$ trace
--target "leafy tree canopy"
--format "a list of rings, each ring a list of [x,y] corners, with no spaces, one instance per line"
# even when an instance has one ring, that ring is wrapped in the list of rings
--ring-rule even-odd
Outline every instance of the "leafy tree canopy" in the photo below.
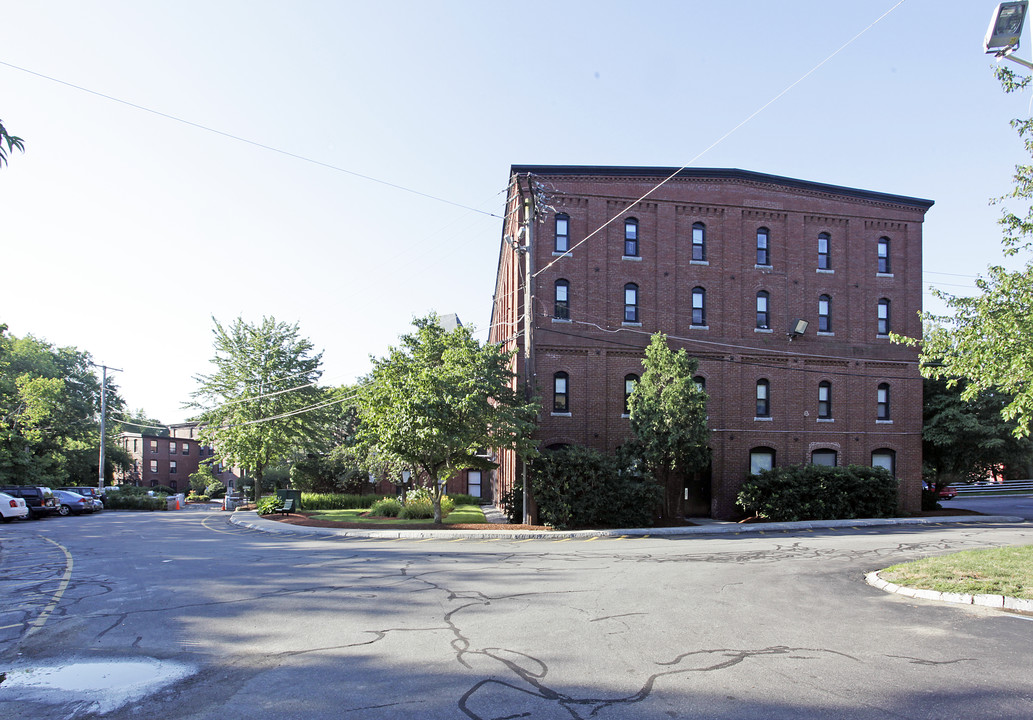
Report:
[[[100,383],[93,372],[90,354],[73,348],[60,348],[30,335],[20,338],[6,335],[6,326],[0,326],[0,483],[54,485],[91,482],[96,478],[99,437]],[[109,377],[107,389],[109,409],[118,412],[124,405],[116,386]],[[113,431],[107,439],[106,456],[121,465],[127,462],[125,455],[117,451]]]
[[[0,167],[4,166],[8,161],[9,155],[15,148],[24,153],[24,141],[19,137],[10,135],[0,120]],[[4,147],[5,143],[7,147],[5,151]]]
[[[1009,398],[1000,411],[1005,420],[1014,421],[1013,434],[1028,437],[1033,416],[1033,260],[1028,260],[1021,270],[1011,271],[999,266],[989,267],[986,276],[976,280],[979,294],[973,297],[960,297],[934,290],[951,312],[944,315],[924,314],[925,327],[921,356],[923,376],[930,378],[944,378],[949,388],[958,387],[964,400],[973,402],[986,392]],[[1004,208],[999,222],[1004,230],[1003,243],[1006,255],[1029,254],[1033,246],[1033,163],[1016,165],[1013,190],[995,202],[1004,205],[1015,201],[1028,207],[1023,216]],[[999,68],[997,74],[1006,92],[1024,89],[1031,78],[1018,78],[1007,68]],[[1033,157],[1033,119],[1011,121],[1024,143],[1025,151]],[[895,336],[896,341],[917,345],[920,339]]]
[[[534,448],[531,440],[538,403],[525,401],[516,390],[510,356],[498,345],[481,345],[463,325],[446,332],[434,314],[414,321],[415,332],[402,336],[400,346],[391,348],[386,358],[373,358],[373,369],[363,385],[359,401],[359,439],[366,457],[375,457],[384,462],[422,472],[432,483],[435,522],[441,522],[441,498],[446,481],[462,469],[492,467],[478,451],[488,448],[511,448],[526,458]]]
[[[666,488],[663,513],[666,518],[676,516],[684,475],[705,467],[710,457],[706,410],[707,395],[696,383],[694,378],[698,365],[683,349],[672,352],[663,333],[653,334],[643,361],[643,375],[636,384],[629,400],[629,412],[631,428],[635,436],[634,447],[648,468]]]
[[[227,327],[214,319],[214,356],[211,361],[216,368],[211,374],[197,376],[199,385],[189,406],[200,410],[201,440],[212,447],[219,463],[244,468],[258,500],[261,496],[263,479],[267,469],[284,462],[295,453],[325,450],[327,434],[326,424],[328,409],[337,402],[336,393],[315,386],[321,374],[321,353],[314,353],[312,342],[300,336],[297,324],[289,324],[267,317],[253,326],[239,318]]]
[[[1014,436],[1016,421],[1006,421],[1000,411],[1010,402],[1010,398],[997,392],[983,391],[970,400],[963,400],[964,380],[949,388],[946,379],[925,379],[924,390],[923,457],[934,482],[941,487],[958,482],[969,482],[984,478],[1004,467],[1027,477],[1033,442],[1028,438]]]

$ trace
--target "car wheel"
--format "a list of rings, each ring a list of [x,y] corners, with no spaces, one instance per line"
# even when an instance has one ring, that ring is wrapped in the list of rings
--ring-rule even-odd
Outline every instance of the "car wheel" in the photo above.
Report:
[[[8,523],[12,521],[14,519],[13,516],[9,517],[10,516],[3,516],[2,519],[4,523]]]
[[[68,516],[71,511],[69,506],[65,505],[61,505],[58,510],[58,514],[62,516]]]

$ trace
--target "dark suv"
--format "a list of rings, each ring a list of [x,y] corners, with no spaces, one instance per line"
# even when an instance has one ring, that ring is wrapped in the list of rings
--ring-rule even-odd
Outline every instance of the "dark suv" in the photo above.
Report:
[[[36,519],[50,515],[58,514],[59,504],[49,488],[36,486],[7,486],[0,488],[0,491],[12,496],[23,498],[29,511],[28,519]]]

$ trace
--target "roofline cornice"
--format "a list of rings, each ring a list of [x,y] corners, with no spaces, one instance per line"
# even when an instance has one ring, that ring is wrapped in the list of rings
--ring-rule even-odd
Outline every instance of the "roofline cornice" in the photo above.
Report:
[[[935,202],[931,200],[809,181],[732,168],[691,168],[628,166],[529,165],[511,165],[511,174],[532,174],[540,176],[578,176],[624,178],[654,178],[658,180],[675,176],[671,179],[740,181],[785,187],[814,192],[827,193],[852,198],[919,208],[926,212]]]

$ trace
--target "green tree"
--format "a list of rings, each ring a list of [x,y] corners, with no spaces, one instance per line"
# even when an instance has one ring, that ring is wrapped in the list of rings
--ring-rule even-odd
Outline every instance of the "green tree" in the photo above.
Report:
[[[366,380],[359,399],[359,439],[366,455],[420,472],[431,482],[435,523],[442,522],[441,499],[447,480],[463,469],[489,469],[495,466],[477,453],[484,448],[511,448],[524,458],[533,452],[532,436],[538,403],[527,403],[514,389],[511,356],[496,344],[481,345],[463,325],[445,332],[434,315],[414,320],[415,332],[402,336],[400,346],[390,348],[387,358],[373,358],[373,370]]]
[[[951,388],[945,379],[926,379],[923,384],[924,395],[923,414],[923,459],[928,472],[937,490],[953,483],[970,482],[984,478],[1003,469],[1028,477],[1033,443],[1029,438],[1014,436],[1016,421],[1006,421],[1000,413],[1011,399],[996,392],[983,391],[970,400],[962,399],[965,382],[961,381]]]
[[[197,471],[188,475],[188,481],[191,488],[196,494],[204,494],[206,489],[214,483],[218,483],[219,481],[214,474],[210,463],[206,462],[202,462],[199,466]]]
[[[214,373],[198,376],[199,387],[192,395],[190,406],[200,410],[201,440],[213,448],[217,462],[243,468],[254,490],[254,500],[260,499],[266,470],[290,459],[293,453],[324,449],[326,410],[337,401],[333,394],[314,385],[321,375],[321,353],[313,354],[312,342],[299,336],[299,327],[267,317],[254,326],[238,318],[227,328],[214,319]]]
[[[629,399],[630,424],[635,437],[631,451],[639,454],[647,469],[664,487],[661,517],[672,518],[679,516],[686,475],[706,467],[710,459],[709,438],[706,417],[707,394],[694,382],[698,362],[687,355],[683,348],[674,353],[668,345],[666,335],[656,332],[646,350],[642,378],[636,383]]]
[[[90,354],[73,348],[59,348],[31,336],[20,338],[6,335],[0,325],[0,481],[15,484],[42,484],[47,485],[93,483],[98,475],[97,468],[99,432],[100,384],[93,371]],[[118,448],[113,432],[106,438],[107,476],[115,464],[125,466],[129,457]],[[109,408],[117,412],[125,405],[110,377],[107,388]]]
[[[115,420],[119,432],[139,433],[155,437],[168,437],[170,433],[169,427],[159,420],[149,417],[143,408],[139,408],[123,417],[125,418]]]
[[[0,120],[0,167],[8,163],[8,156],[15,148],[24,153],[24,145],[23,140],[19,137],[10,135]],[[6,142],[7,147],[6,152],[3,146]]]
[[[1009,398],[1000,411],[1006,420],[1015,421],[1013,432],[1017,436],[1028,436],[1033,415],[1033,262],[1028,258],[1022,270],[1010,271],[994,265],[976,283],[980,294],[973,297],[960,297],[934,290],[934,294],[946,304],[951,313],[943,315],[924,314],[927,327],[921,343],[922,372],[925,377],[946,379],[948,387],[961,387],[961,398],[970,402],[985,393],[1002,394]],[[1021,216],[1005,208],[999,221],[1004,231],[1003,242],[1005,255],[1029,254],[1033,246],[1033,179],[1033,164],[1017,164],[1012,191],[993,202],[1007,205],[1010,200],[1028,206],[1025,214]],[[1031,78],[1019,78],[1006,68],[999,68],[997,74],[1007,93],[1028,87]],[[1024,143],[1025,152],[1033,157],[1033,119],[1011,121]],[[895,336],[895,341],[918,345],[920,339]]]

